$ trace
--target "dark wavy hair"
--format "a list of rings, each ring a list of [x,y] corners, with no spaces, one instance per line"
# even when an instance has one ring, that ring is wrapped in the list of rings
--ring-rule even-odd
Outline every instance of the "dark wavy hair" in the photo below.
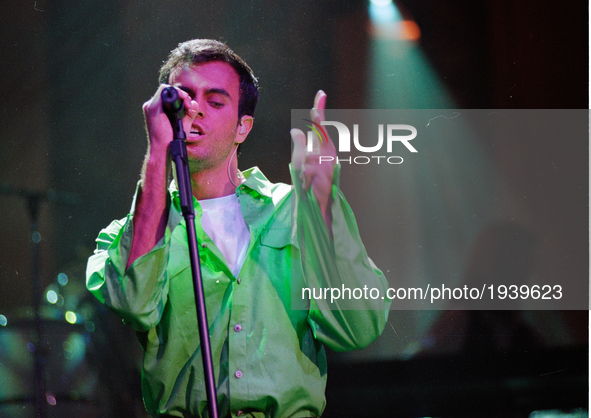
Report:
[[[239,120],[243,115],[254,116],[256,105],[258,101],[258,81],[252,70],[243,59],[236,54],[225,44],[216,40],[204,39],[194,39],[179,44],[170,54],[168,58],[159,70],[159,83],[168,83],[171,72],[177,68],[185,64],[198,64],[213,61],[218,61],[225,62],[232,66],[240,77],[240,91],[238,113]]]

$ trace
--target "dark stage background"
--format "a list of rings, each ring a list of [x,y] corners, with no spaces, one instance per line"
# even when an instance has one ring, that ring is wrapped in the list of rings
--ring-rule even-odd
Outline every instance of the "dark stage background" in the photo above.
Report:
[[[132,333],[84,291],[84,268],[98,232],[112,220],[126,216],[139,175],[146,144],[141,106],[157,89],[157,70],[169,51],[183,40],[204,36],[225,41],[251,65],[261,82],[261,95],[254,128],[239,160],[242,170],[257,164],[271,180],[288,182],[290,110],[310,107],[317,88],[328,92],[328,108],[395,108],[588,109],[588,3],[538,0],[399,0],[396,4],[405,23],[380,24],[369,16],[369,3],[361,0],[120,2],[112,0],[64,1],[4,1],[0,7],[2,103],[0,114],[0,232],[0,416],[34,416],[31,352],[32,275],[31,240],[40,241],[40,269],[48,362],[48,399],[53,416],[144,417],[139,392],[138,346]],[[588,385],[588,311],[453,314],[439,312],[393,311],[384,335],[365,351],[330,355],[327,416],[368,416],[509,417],[526,416],[534,410],[587,408]],[[480,172],[474,172],[474,190],[462,188],[441,215],[450,219],[464,216],[465,204],[482,205],[482,228],[452,228],[446,235],[430,233],[431,209],[440,202],[432,195],[403,200],[391,221],[416,228],[400,232],[399,247],[382,249],[373,259],[392,276],[421,269],[436,271],[449,259],[457,276],[469,270],[469,249],[487,227],[499,220],[527,229],[536,240],[533,272],[548,281],[588,280],[588,139],[564,136],[551,141],[477,143],[489,175],[502,180],[498,208],[476,201]],[[366,245],[380,248],[368,219],[383,208],[360,207],[353,204]],[[28,206],[32,195],[40,196],[38,235],[31,236]],[[437,180],[453,188],[457,175],[454,157]],[[423,238],[431,249],[455,243],[448,255],[421,249]],[[439,341],[446,323],[459,327]],[[390,189],[376,188],[375,194],[387,195]]]

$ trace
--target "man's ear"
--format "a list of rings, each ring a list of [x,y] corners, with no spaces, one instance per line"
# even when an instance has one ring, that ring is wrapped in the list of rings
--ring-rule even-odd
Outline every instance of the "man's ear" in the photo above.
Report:
[[[237,133],[235,141],[237,143],[242,143],[246,139],[253,126],[254,120],[253,116],[243,115],[238,125]]]

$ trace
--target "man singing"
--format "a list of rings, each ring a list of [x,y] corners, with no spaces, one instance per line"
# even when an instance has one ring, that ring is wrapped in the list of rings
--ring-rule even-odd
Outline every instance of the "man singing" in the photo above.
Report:
[[[318,161],[318,154],[337,156],[331,141],[319,142],[319,153],[307,154],[303,131],[292,130],[294,145],[291,169],[293,186],[270,183],[258,168],[239,172],[236,151],[251,131],[258,94],[257,80],[249,66],[223,43],[211,40],[193,40],[179,44],[160,71],[161,86],[143,107],[148,138],[148,149],[130,214],[101,231],[94,254],[88,261],[86,287],[136,331],[143,350],[142,390],[146,409],[155,417],[202,417],[208,414],[185,223],[182,218],[176,182],[170,181],[172,170],[169,153],[173,132],[169,120],[162,109],[161,91],[170,85],[177,89],[187,111],[182,121],[185,130],[198,241],[220,417],[319,417],[325,408],[326,364],[325,346],[340,351],[365,347],[379,336],[387,320],[389,302],[383,298],[358,300],[354,310],[339,309],[339,304],[323,300],[307,300],[305,309],[292,309],[292,285],[300,283],[310,287],[378,288],[383,296],[388,283],[364,251],[351,210],[337,187],[339,166]],[[324,120],[326,94],[318,92],[311,115],[317,124]]]

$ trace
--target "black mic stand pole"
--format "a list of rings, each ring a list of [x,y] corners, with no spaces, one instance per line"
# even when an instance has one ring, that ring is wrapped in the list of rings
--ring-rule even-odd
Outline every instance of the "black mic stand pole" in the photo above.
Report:
[[[161,97],[163,109],[169,118],[173,131],[173,140],[170,145],[171,157],[175,164],[182,212],[185,219],[193,280],[199,332],[209,413],[209,418],[218,418],[216,387],[212,359],[205,302],[199,257],[195,225],[195,217],[186,145],[186,136],[182,124],[182,118],[184,114],[183,102],[179,99],[177,90],[171,86],[162,90]]]

